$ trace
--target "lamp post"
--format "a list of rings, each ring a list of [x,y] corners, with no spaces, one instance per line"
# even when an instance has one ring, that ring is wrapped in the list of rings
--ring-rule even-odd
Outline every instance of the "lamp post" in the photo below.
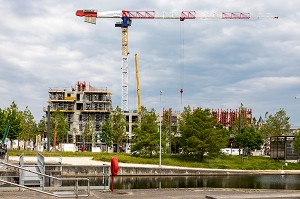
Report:
[[[47,116],[47,150],[49,153],[50,149],[50,105],[48,105]]]
[[[161,115],[162,117],[161,112],[161,97],[163,92],[164,91],[160,90],[160,108],[159,113],[160,111],[159,118],[160,124],[159,129],[160,137],[159,152],[159,167],[161,168],[162,150],[162,131],[161,133],[162,124],[160,123],[162,123],[161,119],[162,121]]]

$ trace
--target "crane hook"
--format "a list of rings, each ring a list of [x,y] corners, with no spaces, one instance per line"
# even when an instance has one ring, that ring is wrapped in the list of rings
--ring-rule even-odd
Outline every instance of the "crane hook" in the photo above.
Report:
[[[180,90],[181,96],[181,105],[182,103],[182,99],[183,89]]]

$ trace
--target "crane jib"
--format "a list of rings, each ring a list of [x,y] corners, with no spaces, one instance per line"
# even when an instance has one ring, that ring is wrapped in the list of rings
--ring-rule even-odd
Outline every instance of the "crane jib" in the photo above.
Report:
[[[128,77],[128,28],[131,24],[131,19],[163,19],[178,20],[183,21],[186,19],[196,19],[205,20],[209,19],[226,20],[248,20],[265,18],[274,19],[278,19],[278,16],[258,16],[256,17],[250,16],[250,13],[236,12],[223,12],[218,14],[214,13],[210,14],[193,11],[178,11],[166,12],[144,11],[136,11],[120,10],[114,11],[98,12],[95,10],[77,10],[76,15],[84,18],[86,23],[96,24],[96,18],[119,18],[123,21],[115,23],[115,27],[120,27],[122,32],[122,68],[122,91],[121,108],[123,112],[129,112],[128,103],[128,84],[129,86]],[[180,89],[181,96],[182,98],[183,90],[184,89]]]

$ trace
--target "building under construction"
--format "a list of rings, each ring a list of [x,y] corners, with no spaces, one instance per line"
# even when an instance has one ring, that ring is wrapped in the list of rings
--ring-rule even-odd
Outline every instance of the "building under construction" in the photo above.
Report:
[[[225,110],[219,109],[215,110],[213,109],[211,110],[212,116],[216,118],[217,122],[223,126],[228,127],[232,126],[235,120],[240,116],[242,117],[244,122],[245,120],[247,124],[252,124],[252,109],[242,108],[241,108],[234,110],[230,109]]]
[[[49,98],[48,102],[50,107],[50,114],[58,110],[63,113],[67,119],[70,129],[69,133],[66,139],[66,142],[76,144],[77,147],[81,147],[83,143],[82,136],[86,123],[89,117],[92,123],[94,128],[94,132],[95,136],[101,131],[101,126],[103,122],[107,119],[112,111],[112,107],[111,92],[108,91],[107,88],[97,88],[90,85],[85,82],[78,82],[71,90],[61,89],[56,89],[50,88],[48,92],[49,94]],[[85,147],[86,146],[90,148],[92,143],[85,143]]]

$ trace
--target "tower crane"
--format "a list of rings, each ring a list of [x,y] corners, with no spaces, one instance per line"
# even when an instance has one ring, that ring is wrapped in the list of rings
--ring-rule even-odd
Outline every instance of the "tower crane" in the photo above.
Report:
[[[128,103],[128,53],[128,27],[131,26],[132,19],[173,19],[183,21],[187,19],[195,19],[206,20],[213,19],[236,20],[244,20],[264,18],[265,17],[251,17],[250,13],[234,12],[223,12],[219,15],[214,14],[213,16],[204,15],[195,11],[168,12],[144,11],[137,11],[121,10],[115,11],[99,12],[96,10],[76,10],[76,16],[83,17],[86,23],[96,24],[96,18],[117,18],[122,20],[115,23],[115,27],[120,27],[122,32],[122,69],[122,95],[121,108],[123,112],[129,112]],[[278,19],[279,18],[275,16],[270,18]],[[181,96],[183,92],[183,89],[180,90]]]

